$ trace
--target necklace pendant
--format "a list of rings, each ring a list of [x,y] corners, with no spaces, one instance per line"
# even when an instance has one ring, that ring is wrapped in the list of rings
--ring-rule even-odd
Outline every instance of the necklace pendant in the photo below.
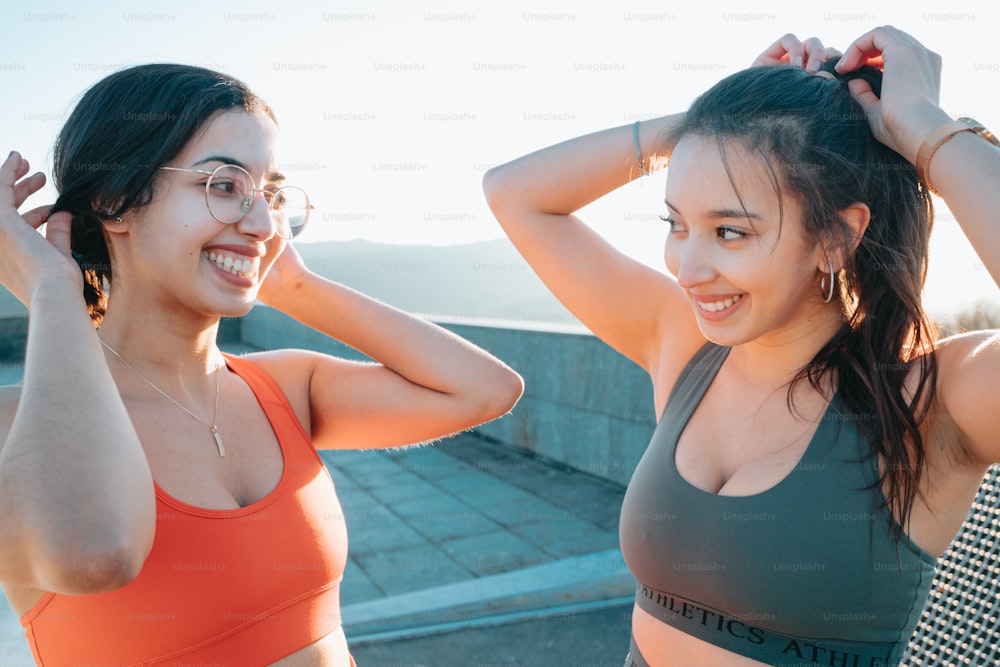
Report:
[[[221,437],[215,425],[212,425],[210,428],[212,434],[216,442],[219,453],[220,456],[225,457],[225,451]]]

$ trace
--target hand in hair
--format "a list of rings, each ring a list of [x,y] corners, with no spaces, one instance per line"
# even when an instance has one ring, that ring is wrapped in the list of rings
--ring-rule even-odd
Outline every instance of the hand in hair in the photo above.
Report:
[[[851,93],[865,111],[871,125],[874,136],[881,142],[914,163],[919,146],[932,130],[951,118],[939,107],[941,58],[910,35],[890,26],[872,29],[852,42],[836,66],[836,70],[841,73],[851,72],[864,65],[873,65],[883,70],[883,78],[880,96],[876,96],[868,83],[862,80],[854,80],[849,83]]]
[[[282,299],[290,297],[296,288],[300,287],[304,277],[310,272],[297,250],[289,243],[285,243],[280,250],[280,254],[268,271],[260,286],[257,297],[261,302],[282,311],[281,305]]]
[[[752,67],[790,64],[814,72],[818,71],[824,62],[830,58],[841,55],[839,51],[831,47],[825,47],[819,39],[814,37],[801,42],[793,33],[788,33],[772,44],[753,61]]]
[[[40,206],[22,214],[17,211],[27,198],[45,185],[45,177],[41,172],[25,177],[31,165],[16,152],[12,152],[0,167],[0,253],[0,282],[27,307],[40,280],[68,280],[78,291],[82,287],[79,269],[71,259],[70,244],[70,215],[64,212],[49,216],[50,206]],[[45,238],[32,231],[40,228],[46,222]]]

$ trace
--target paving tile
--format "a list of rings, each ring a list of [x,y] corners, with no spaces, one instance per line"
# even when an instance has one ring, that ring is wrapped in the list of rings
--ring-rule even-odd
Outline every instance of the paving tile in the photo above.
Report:
[[[434,484],[444,491],[458,498],[463,502],[477,508],[486,508],[502,503],[509,503],[534,497],[529,492],[501,481],[489,475],[477,472],[433,480]]]
[[[552,561],[553,558],[517,536],[505,531],[496,531],[486,534],[449,540],[441,544],[441,548],[457,563],[477,576],[487,576]]]
[[[435,544],[450,539],[486,533],[498,530],[500,526],[475,509],[444,493],[438,492],[434,495],[394,505],[392,509],[413,528]]]
[[[353,452],[343,451],[328,459],[339,471],[361,487],[367,487],[384,483],[387,478],[408,474],[406,470],[396,462],[377,451]],[[364,456],[355,456],[360,453]]]
[[[327,466],[329,472],[333,481],[336,490],[339,495],[346,492],[356,491],[362,489],[355,482],[345,475],[338,469]]]
[[[539,549],[558,558],[618,548],[618,534],[600,530],[590,524],[580,520],[561,510],[554,514],[540,517],[536,520],[512,526],[509,530]]]
[[[534,496],[518,498],[508,502],[500,502],[478,508],[482,513],[503,526],[507,527],[532,521],[539,516],[545,516],[565,511],[560,508]]]
[[[444,445],[450,455],[476,462],[476,470],[490,473],[505,483],[527,491],[605,530],[617,532],[620,510],[624,497],[625,487],[575,470],[560,463],[546,460],[509,446],[496,443],[483,438],[470,438],[460,446],[448,443]]]
[[[427,479],[463,473],[474,470],[473,466],[441,449],[441,442],[431,446],[393,450],[385,454],[405,469]],[[464,434],[455,438],[455,445],[461,447],[460,443],[468,441],[470,436]]]
[[[364,602],[384,597],[384,592],[375,585],[364,571],[358,565],[353,558],[349,558],[346,566],[343,580],[340,587],[341,605],[346,606],[352,604]]]
[[[461,567],[439,549],[428,545],[403,548],[384,552],[356,555],[355,560],[368,578],[373,583],[388,596],[426,589],[471,579],[473,575],[466,569]]]
[[[366,491],[361,489],[357,489],[352,491],[338,491],[338,498],[345,515],[354,516],[361,520],[368,518],[365,515],[373,508],[379,505],[376,499]]]
[[[415,475],[408,474],[404,476],[395,476],[367,489],[368,493],[381,503],[391,506],[425,498],[429,495],[442,493],[426,480]]]
[[[349,553],[356,558],[373,553],[385,553],[398,549],[427,544],[427,540],[399,518],[396,514],[381,506],[374,504],[360,512],[345,512],[349,535]]]

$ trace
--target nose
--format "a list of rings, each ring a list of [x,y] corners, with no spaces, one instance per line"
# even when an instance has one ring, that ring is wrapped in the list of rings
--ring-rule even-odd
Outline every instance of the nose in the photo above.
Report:
[[[708,282],[715,278],[716,272],[704,247],[693,238],[681,241],[668,239],[665,248],[665,262],[668,269],[677,279],[679,285],[686,290]]]
[[[266,241],[276,235],[277,226],[272,216],[269,208],[269,203],[262,190],[255,190],[252,197],[250,211],[236,224],[241,233],[261,241]]]

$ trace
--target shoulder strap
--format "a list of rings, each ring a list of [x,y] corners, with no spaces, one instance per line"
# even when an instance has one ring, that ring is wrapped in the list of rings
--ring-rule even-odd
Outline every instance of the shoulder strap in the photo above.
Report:
[[[224,354],[227,364],[246,382],[258,399],[279,439],[294,435],[305,440],[313,451],[311,440],[299,420],[282,389],[270,375],[250,360],[226,353]]]
[[[694,412],[728,355],[731,348],[710,342],[706,342],[687,363],[677,379],[665,405],[661,421],[667,417],[683,419],[681,423],[686,422]]]

